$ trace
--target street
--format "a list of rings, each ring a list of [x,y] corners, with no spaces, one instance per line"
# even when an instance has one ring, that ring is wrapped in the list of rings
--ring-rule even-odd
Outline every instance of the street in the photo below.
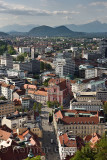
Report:
[[[59,152],[57,142],[55,132],[54,134],[54,129],[53,124],[50,124],[49,126],[49,115],[50,111],[52,114],[52,109],[48,108],[49,107],[44,107],[43,109],[42,107],[41,115],[42,123],[43,133],[43,137],[42,142],[43,150],[46,154],[46,160],[60,160],[59,156]],[[53,143],[51,145],[51,139],[53,139]]]

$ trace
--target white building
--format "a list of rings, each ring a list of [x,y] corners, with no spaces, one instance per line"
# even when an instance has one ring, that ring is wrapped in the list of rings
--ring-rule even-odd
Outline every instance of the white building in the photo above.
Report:
[[[78,47],[73,47],[71,46],[70,50],[73,52],[78,51]]]
[[[60,160],[64,160],[68,155],[70,156],[74,155],[77,150],[77,142],[75,138],[70,138],[67,134],[67,133],[63,134],[62,134],[58,136],[58,140],[59,150]]]
[[[31,99],[33,99],[29,96],[21,96],[20,99],[22,106],[23,109],[29,109],[31,104]]]
[[[24,79],[25,75],[24,71],[18,70],[10,69],[8,70],[7,71],[7,75],[10,76],[14,77],[12,76],[17,77],[18,77],[22,79],[23,77]]]
[[[21,114],[23,115],[14,116],[6,117],[8,118],[4,117],[2,120],[2,125],[5,125],[6,123],[7,127],[10,127],[8,128],[13,129],[22,128],[23,126],[27,121],[27,114]]]
[[[31,48],[29,47],[19,47],[19,53],[30,53],[31,52]]]
[[[74,75],[75,69],[75,64],[74,60],[73,60],[70,58],[56,58],[56,60],[52,63],[54,63],[55,69],[56,74],[60,76],[61,77],[68,75]]]
[[[96,80],[92,80],[90,81],[85,83],[83,82],[82,84],[82,81],[78,81],[77,83],[72,83],[72,92],[76,93],[79,92],[83,91],[85,89],[90,89],[92,91],[96,91],[100,89],[105,89],[105,80],[100,80],[94,81]]]
[[[1,82],[0,87],[0,94],[4,96],[6,99],[11,100],[12,100],[12,96],[13,97],[12,95],[14,90],[15,90],[15,86],[13,85],[7,84],[3,82]]]
[[[45,53],[47,53],[53,51],[53,47],[49,46],[46,48],[45,49]]]

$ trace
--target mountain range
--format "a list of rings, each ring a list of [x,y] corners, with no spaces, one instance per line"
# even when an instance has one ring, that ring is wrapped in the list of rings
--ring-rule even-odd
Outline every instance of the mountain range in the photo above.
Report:
[[[7,33],[1,32],[0,33],[0,37],[4,37],[9,36]]]
[[[86,24],[77,25],[73,24],[64,25],[71,30],[78,32],[94,33],[103,32],[107,32],[107,24],[106,23],[102,23],[98,21],[94,21]]]
[[[77,25],[73,24],[67,24],[63,25],[65,26],[69,29],[76,32],[85,32],[89,33],[94,32],[96,33],[101,32],[107,32],[107,25],[106,23],[102,23],[98,21],[94,21],[86,24]],[[40,26],[40,25],[31,24],[27,25],[23,25],[13,24],[15,25],[10,25],[2,27],[0,29],[1,32],[29,32],[32,28]]]
[[[15,24],[6,26],[0,28],[0,31],[5,32],[28,32],[29,31],[33,28],[39,26],[39,25],[30,24],[28,25],[22,25]]]
[[[74,32],[67,28],[68,27],[63,26],[55,27],[55,28],[47,26],[38,26],[40,27],[36,27],[31,30],[27,33],[28,36],[43,37],[49,36],[47,37],[54,37],[56,36],[59,37],[57,36],[61,37],[59,36],[65,37],[69,37],[70,36],[75,37],[76,36],[83,35],[83,33],[78,32]]]

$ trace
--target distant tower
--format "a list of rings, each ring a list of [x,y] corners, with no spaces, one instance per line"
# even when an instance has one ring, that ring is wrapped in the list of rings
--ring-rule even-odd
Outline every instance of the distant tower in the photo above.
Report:
[[[103,39],[102,41],[101,39],[100,46],[100,51],[102,54],[102,58],[104,58],[102,59],[107,58],[107,39]]]

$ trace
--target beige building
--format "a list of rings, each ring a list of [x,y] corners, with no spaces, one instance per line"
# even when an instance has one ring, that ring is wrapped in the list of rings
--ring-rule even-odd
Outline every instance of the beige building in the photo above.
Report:
[[[37,124],[36,126],[31,124],[30,129],[31,132],[35,134],[40,138],[44,137],[43,136],[42,128],[41,130],[40,128]],[[24,128],[18,128],[17,130],[17,134],[20,135],[25,132],[28,128],[22,127]]]
[[[84,109],[82,110],[93,111],[100,111],[101,108],[102,110],[103,102],[102,104],[101,100],[92,100],[94,101],[88,100],[90,101],[83,101],[73,102],[73,104],[71,100],[70,105],[70,109],[73,110],[77,109],[81,110]]]
[[[15,109],[15,107],[14,103],[13,103],[10,101],[5,101],[7,100],[3,101],[5,100],[0,100],[0,118],[1,118],[9,114],[10,114],[14,113]]]
[[[74,95],[77,101],[89,101],[89,100],[93,101],[97,99],[96,96],[96,92],[89,91],[91,92],[87,91],[83,91],[75,94]]]
[[[104,117],[102,116],[98,116],[98,112],[92,111],[82,111],[70,110],[66,110],[64,111],[60,111],[56,112],[53,116],[53,120],[56,133],[57,135],[60,132],[64,133],[68,131],[71,131],[72,133],[72,135],[83,137],[87,135],[89,135],[93,133],[98,133],[99,135],[103,135],[105,132],[105,128]]]
[[[46,103],[48,100],[48,95],[47,91],[42,91],[38,90],[36,91],[28,90],[28,95],[29,95],[38,102],[43,104],[47,104]]]
[[[107,101],[107,90],[102,90],[98,91],[96,95],[97,99],[101,100],[102,101]]]

